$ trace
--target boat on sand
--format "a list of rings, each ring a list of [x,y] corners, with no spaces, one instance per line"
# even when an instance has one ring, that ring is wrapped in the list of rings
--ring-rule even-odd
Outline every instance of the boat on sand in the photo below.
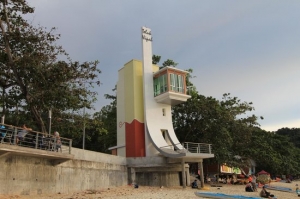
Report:
[[[295,192],[290,188],[285,187],[277,186],[264,185],[266,189],[274,190],[278,191],[291,192]]]
[[[220,199],[261,199],[261,197],[254,197],[239,195],[230,195],[221,193],[205,192],[195,192],[195,195],[199,197],[209,198]]]

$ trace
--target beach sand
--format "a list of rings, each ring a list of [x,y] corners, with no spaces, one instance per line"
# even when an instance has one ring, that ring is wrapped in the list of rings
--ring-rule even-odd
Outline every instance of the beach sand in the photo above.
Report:
[[[60,193],[48,195],[0,195],[0,199],[64,199],[198,199],[202,198],[193,194],[197,191],[204,192],[209,192],[229,194],[235,194],[254,197],[259,197],[259,193],[262,189],[258,187],[258,192],[244,192],[245,185],[227,185],[219,184],[223,187],[212,187],[207,184],[204,186],[210,190],[193,189],[189,187],[185,188],[179,187],[157,187],[139,186],[139,188],[134,188],[131,186],[114,187],[110,188],[95,190],[90,190],[69,194],[60,194]],[[273,194],[279,199],[288,199],[299,198],[295,191],[297,182],[291,182],[293,183],[273,182],[269,185],[274,186],[278,186],[290,188],[294,190],[293,193],[270,190],[271,194]]]

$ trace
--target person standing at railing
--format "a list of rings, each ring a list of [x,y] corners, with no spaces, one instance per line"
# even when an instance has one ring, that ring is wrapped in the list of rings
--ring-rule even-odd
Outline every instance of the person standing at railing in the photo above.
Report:
[[[6,133],[5,126],[0,124],[0,134],[1,144],[3,142],[4,138],[6,135]]]
[[[28,132],[29,131],[33,130],[25,125],[27,124],[23,124],[22,128],[24,128],[18,132],[16,139],[16,142],[18,145],[19,141],[23,141],[25,137]]]
[[[59,133],[56,131],[54,133],[55,147],[55,152],[56,150],[58,153],[59,148],[61,151],[61,143],[62,145],[61,140]]]

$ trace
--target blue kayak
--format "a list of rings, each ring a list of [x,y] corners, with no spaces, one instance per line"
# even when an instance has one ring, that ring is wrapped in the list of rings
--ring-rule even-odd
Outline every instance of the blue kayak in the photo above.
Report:
[[[291,188],[276,186],[264,185],[266,189],[274,190],[278,191],[293,192],[294,192]]]
[[[254,197],[239,195],[230,195],[221,193],[205,192],[195,192],[195,195],[201,197],[207,198],[224,199],[261,199],[261,197]]]

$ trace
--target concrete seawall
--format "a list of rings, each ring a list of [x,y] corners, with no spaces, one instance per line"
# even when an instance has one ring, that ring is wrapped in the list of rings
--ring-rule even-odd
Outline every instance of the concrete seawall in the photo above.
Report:
[[[30,195],[52,193],[69,193],[79,191],[96,189],[115,186],[122,186],[127,184],[128,180],[126,161],[126,158],[100,153],[80,149],[72,148],[72,154],[74,155],[74,159],[70,160],[56,160],[33,156],[27,156],[11,154],[0,156],[0,163],[1,167],[0,176],[0,194],[11,194]]]
[[[75,148],[71,148],[71,154],[64,154],[42,150],[32,149],[10,145],[2,144],[0,147],[0,194],[21,195],[33,195],[46,194],[69,193],[77,192],[87,190],[98,190],[103,188],[123,186],[134,182],[142,186],[178,186],[182,184],[180,164],[169,163],[167,158],[163,157],[133,158],[128,158],[79,149]],[[187,176],[189,176],[188,167],[186,164]],[[189,182],[189,178],[186,180]]]

